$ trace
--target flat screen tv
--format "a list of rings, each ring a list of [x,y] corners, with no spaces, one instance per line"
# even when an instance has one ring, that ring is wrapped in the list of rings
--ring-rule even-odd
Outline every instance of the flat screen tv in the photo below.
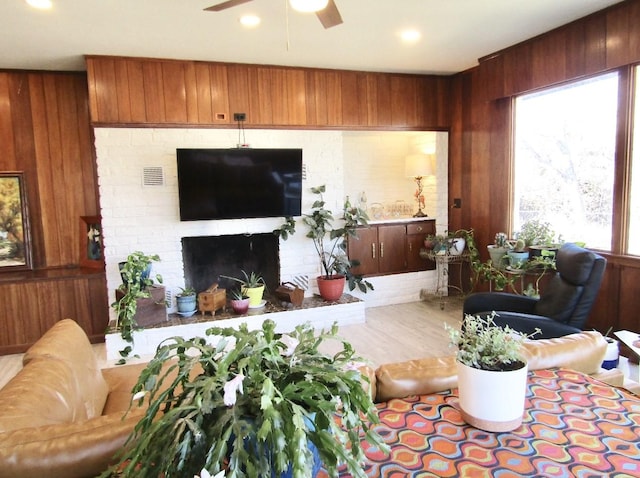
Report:
[[[181,221],[297,216],[301,216],[302,170],[302,149],[177,149],[177,163],[180,217]]]

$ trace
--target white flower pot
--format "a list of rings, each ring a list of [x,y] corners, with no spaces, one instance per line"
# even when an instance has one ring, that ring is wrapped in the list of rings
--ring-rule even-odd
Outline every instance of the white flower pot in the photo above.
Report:
[[[458,375],[459,401],[462,416],[466,423],[477,428],[492,432],[500,432],[513,430],[521,426],[524,409],[527,379],[527,366],[511,371],[490,371],[475,369],[456,361]]]
[[[606,337],[607,342],[607,346],[604,358],[602,364],[602,368],[609,370],[617,367],[619,363],[619,342],[609,337]]]

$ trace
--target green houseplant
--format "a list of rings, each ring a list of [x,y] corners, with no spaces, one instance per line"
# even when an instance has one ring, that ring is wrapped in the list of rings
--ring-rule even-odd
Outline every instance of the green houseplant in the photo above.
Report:
[[[223,275],[220,276],[234,281],[241,284],[241,293],[249,298],[249,307],[259,307],[262,302],[265,286],[264,277],[252,271],[249,275],[246,271],[242,270],[243,277],[241,278]]]
[[[247,313],[249,306],[249,297],[244,293],[242,287],[237,289],[233,289],[231,293],[232,297],[230,304],[234,312],[241,315]]]
[[[522,342],[531,336],[516,331],[507,326],[503,327],[497,326],[494,321],[496,312],[486,317],[466,315],[459,329],[444,325],[450,336],[450,345],[457,348],[456,361],[461,414],[464,420],[473,427],[495,432],[512,430],[520,426],[524,409],[527,373],[526,361],[521,352]]]
[[[180,292],[176,296],[177,310],[180,315],[185,316],[191,316],[197,310],[196,290],[192,287],[189,286],[184,288],[180,288]]]
[[[277,334],[274,321],[265,320],[261,329],[249,331],[245,323],[238,328],[212,328],[207,331],[208,338],[185,339],[177,337],[163,342],[134,387],[134,401],[148,398],[149,406],[123,450],[120,463],[102,475],[142,478],[165,478],[224,473],[227,478],[244,477],[270,477],[289,472],[293,478],[310,478],[319,467],[314,455],[314,448],[330,476],[337,476],[337,467],[344,462],[352,476],[364,478],[362,437],[385,452],[387,447],[371,427],[379,418],[366,388],[352,346],[337,337],[337,325],[328,332],[322,331],[317,335],[309,324],[297,327],[291,334]],[[318,351],[325,340],[338,340],[342,345],[341,350],[331,357]]]
[[[133,344],[133,331],[139,328],[135,318],[139,299],[145,299],[151,297],[150,288],[154,283],[154,278],[150,275],[153,262],[158,262],[161,258],[156,254],[148,255],[140,251],[136,251],[128,255],[127,259],[119,264],[120,274],[123,282],[116,291],[116,301],[111,304],[116,314],[116,322],[113,328],[118,331],[126,342]],[[119,363],[123,363],[133,349],[130,344],[120,351],[122,358]],[[155,281],[162,284],[163,280],[160,274],[155,274]]]
[[[345,201],[343,209],[342,225],[338,227],[334,225],[334,218],[332,212],[327,209],[322,195],[327,189],[323,186],[311,188],[312,193],[319,196],[314,202],[310,213],[303,215],[303,223],[309,228],[306,236],[312,240],[320,261],[322,270],[322,275],[318,277],[318,286],[322,297],[326,300],[336,300],[341,296],[346,280],[349,285],[349,290],[353,290],[357,287],[362,293],[373,289],[373,285],[362,277],[351,272],[351,267],[358,265],[357,261],[349,259],[346,253],[348,239],[357,240],[356,227],[368,225],[368,216],[364,210]]]

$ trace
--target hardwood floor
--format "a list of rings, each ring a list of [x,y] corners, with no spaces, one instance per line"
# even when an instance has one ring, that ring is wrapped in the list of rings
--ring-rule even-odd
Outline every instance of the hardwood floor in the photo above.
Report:
[[[341,327],[338,334],[351,343],[359,356],[375,367],[383,363],[397,362],[411,359],[453,353],[448,348],[448,340],[444,327],[445,322],[454,326],[458,324],[461,318],[461,302],[455,298],[449,298],[443,311],[441,310],[438,301],[427,299],[423,301],[404,304],[371,308],[366,310],[366,323]],[[0,388],[21,369],[22,354],[0,356]],[[101,364],[106,365],[106,352],[104,342],[93,346]],[[327,344],[323,351],[330,353],[335,351],[334,344]]]

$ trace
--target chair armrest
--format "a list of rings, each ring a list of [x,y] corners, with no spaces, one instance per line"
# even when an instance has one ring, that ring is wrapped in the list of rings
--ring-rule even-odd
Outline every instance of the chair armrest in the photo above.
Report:
[[[85,478],[97,476],[115,462],[114,455],[121,450],[136,424],[141,419],[141,414],[131,413],[123,419],[121,414],[106,415],[80,422],[19,429],[0,434],[0,478],[31,477],[66,478]]]
[[[581,329],[576,328],[572,326],[558,322],[550,318],[532,314],[517,313],[502,311],[496,311],[497,315],[494,319],[494,323],[499,326],[503,327],[507,325],[513,329],[526,334],[532,335],[538,328],[543,333],[532,336],[535,339],[542,339],[559,337],[571,334],[580,333]]]
[[[469,295],[464,302],[463,309],[463,313],[475,315],[481,312],[505,310],[522,313],[532,314],[538,299],[520,295],[502,292],[482,292]]]

